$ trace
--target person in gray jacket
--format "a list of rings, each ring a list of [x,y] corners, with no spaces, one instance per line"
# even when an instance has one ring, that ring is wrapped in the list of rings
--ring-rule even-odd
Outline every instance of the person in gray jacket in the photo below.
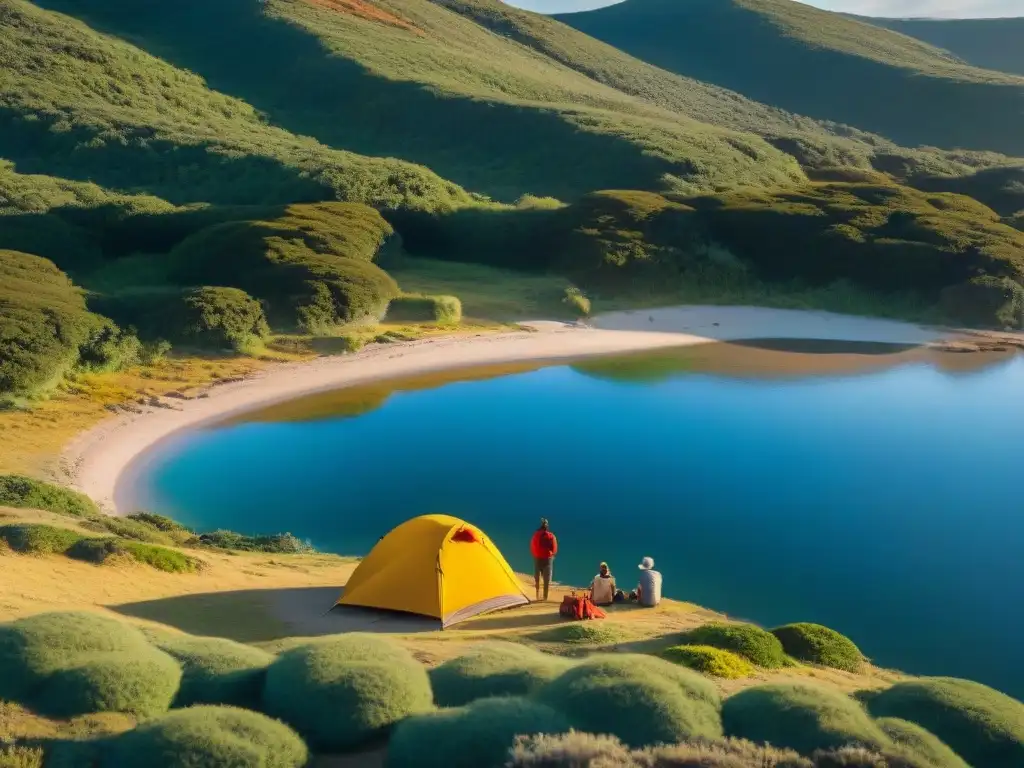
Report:
[[[662,574],[654,569],[654,560],[650,557],[644,557],[641,563],[638,567],[641,572],[637,592],[638,601],[640,605],[651,607],[657,606],[660,602],[662,589]]]

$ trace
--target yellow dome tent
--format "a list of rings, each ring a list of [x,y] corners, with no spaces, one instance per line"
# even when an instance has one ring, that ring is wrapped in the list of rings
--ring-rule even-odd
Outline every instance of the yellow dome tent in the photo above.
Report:
[[[529,603],[520,582],[498,549],[479,528],[455,517],[444,515],[425,515],[403,522],[381,539],[354,571],[335,606],[357,606],[413,613],[436,618],[444,628],[486,612]]]

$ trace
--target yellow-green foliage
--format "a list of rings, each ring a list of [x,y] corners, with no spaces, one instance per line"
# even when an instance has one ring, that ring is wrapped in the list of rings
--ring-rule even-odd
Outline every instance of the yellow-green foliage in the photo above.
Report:
[[[614,623],[597,621],[599,622],[571,622],[536,634],[531,639],[541,642],[556,643],[574,645],[608,645],[622,641],[628,636],[621,625]]]
[[[0,395],[32,395],[55,384],[79,359],[80,349],[100,326],[99,318],[88,311],[81,293],[62,272],[47,260],[28,254],[0,250]]]
[[[574,286],[566,287],[564,295],[563,302],[572,313],[580,317],[585,317],[590,315],[591,311],[591,301],[580,289]]]
[[[82,494],[66,488],[20,475],[0,475],[0,506],[43,510],[81,518],[92,518],[100,515],[98,508],[90,498]]]
[[[276,217],[266,220],[228,222],[210,227],[181,242],[170,255],[178,281],[186,283],[211,283],[238,287],[267,303],[273,321],[299,326],[315,331],[369,316],[381,316],[389,300],[399,292],[394,280],[371,262],[394,230],[375,210],[358,204],[324,203],[289,206]]]
[[[426,322],[442,324],[456,324],[460,322],[462,317],[462,306],[460,301],[456,296],[436,295],[425,295],[403,294],[392,299],[388,306],[386,319],[395,322]]]
[[[405,650],[384,638],[365,634],[347,634],[305,645],[283,652],[268,669],[263,694],[263,707],[266,712],[292,725],[315,749],[329,751],[352,749],[382,736],[396,723],[410,715],[429,710],[433,705],[430,682],[425,668]]]
[[[854,643],[848,638],[832,629],[814,623],[795,623],[776,628],[771,631],[779,640],[787,654],[802,661],[852,672],[856,672],[863,664],[863,655]]]
[[[12,550],[26,554],[64,554],[84,539],[81,535],[70,530],[42,524],[34,524],[26,523],[0,526],[0,540],[4,540]]]
[[[222,638],[171,635],[154,641],[154,645],[177,660],[183,671],[181,683],[173,705],[185,708],[197,704],[222,704],[257,709],[259,704],[267,667],[273,662],[274,656],[262,650]]]
[[[935,735],[975,768],[996,768],[1024,763],[1024,704],[989,687],[970,681],[951,678],[924,678],[899,683],[875,695],[868,696],[868,708],[875,717],[898,718],[915,723]]]
[[[565,714],[574,728],[595,733],[609,733],[636,747],[675,742],[691,738],[719,738],[722,734],[719,712],[719,695],[713,684],[699,674],[653,657],[629,654],[610,656],[592,656],[569,669],[538,692],[539,699],[556,710]]]
[[[431,669],[429,673],[435,704],[444,707],[461,706],[475,700],[492,696],[513,695],[526,695],[532,693],[567,669],[571,665],[567,660],[517,644],[495,641],[475,646],[464,654]]]
[[[306,765],[309,757],[308,749],[299,736],[287,726],[256,712],[224,706],[198,706],[170,713],[115,738],[102,752],[101,768],[257,768],[300,768]]]
[[[728,679],[738,679],[748,677],[752,673],[753,668],[750,663],[740,656],[732,652],[709,646],[691,645],[682,645],[669,648],[663,652],[663,656],[670,661],[690,668],[705,674]]]
[[[569,725],[563,715],[547,706],[525,698],[503,697],[479,699],[465,706],[412,716],[399,723],[389,741],[387,763],[388,768],[498,768],[505,766],[517,736],[523,734],[559,734],[569,731]]]
[[[681,634],[679,639],[686,645],[704,645],[731,651],[762,667],[777,668],[785,665],[785,654],[779,640],[766,630],[751,624],[737,623],[711,622]]]
[[[182,671],[172,658],[150,646],[140,632],[127,624],[95,614],[73,612],[41,614],[0,625],[0,698],[22,703],[43,714],[60,717],[67,717],[94,712],[124,712],[149,717],[168,708],[178,688]]]
[[[126,557],[159,570],[172,573],[196,572],[201,566],[200,561],[177,550],[122,538],[81,538],[63,552],[70,557],[92,563],[101,564],[113,557]]]
[[[0,768],[43,768],[44,751],[38,748],[0,745]]]
[[[853,743],[871,747],[888,748],[892,743],[878,725],[874,723],[858,702],[834,688],[812,683],[778,683],[747,688],[727,698],[723,704],[722,719],[726,734],[733,737],[747,739],[756,743],[769,743],[776,747],[789,748],[808,755],[819,749],[833,749]]]
[[[922,727],[908,721],[895,718],[881,718],[876,721],[879,726],[896,745],[897,749],[918,760],[923,761],[928,768],[968,768],[968,764],[937,737]]]

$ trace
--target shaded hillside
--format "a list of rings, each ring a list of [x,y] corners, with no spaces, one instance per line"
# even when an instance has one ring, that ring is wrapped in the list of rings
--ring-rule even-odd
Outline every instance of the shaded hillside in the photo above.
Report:
[[[613,89],[425,0],[388,0],[353,13],[351,3],[274,0],[262,4],[243,0],[189,0],[171,5],[110,0],[85,5],[67,0],[46,0],[46,6],[76,15],[206,79],[215,88],[244,100],[277,125],[335,147],[418,162],[470,189],[510,201],[526,193],[572,198],[605,185],[690,190],[721,188],[738,184],[776,184],[801,178],[795,161],[757,137],[702,123]]]
[[[382,206],[445,207],[470,202],[468,194],[425,168],[393,160],[370,158],[331,149],[317,142],[268,125],[251,105],[207,88],[199,77],[175,68],[127,44],[99,34],[80,23],[19,0],[0,0],[0,62],[5,76],[0,82],[0,156],[15,162],[20,172],[96,182],[110,188],[151,193],[176,202],[194,201],[268,203],[335,198],[361,200]]]
[[[855,17],[860,21],[893,30],[946,50],[968,63],[978,67],[1024,76],[1024,18],[972,19],[896,19]]]
[[[840,15],[822,11],[788,0],[691,0],[683,4],[669,0],[627,0],[623,3],[594,11],[557,16],[563,22],[659,67],[734,90],[752,99],[823,120],[833,120],[881,134],[901,144],[995,150],[1009,154],[1024,154],[1024,79],[967,66],[946,52],[899,34],[885,32]]]

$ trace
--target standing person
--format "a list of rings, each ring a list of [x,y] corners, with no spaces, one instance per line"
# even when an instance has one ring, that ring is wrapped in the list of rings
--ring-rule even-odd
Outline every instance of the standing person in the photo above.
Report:
[[[594,578],[590,586],[590,594],[592,602],[596,605],[610,605],[613,603],[616,590],[615,580],[609,569],[607,563],[603,562],[599,565],[599,572]]]
[[[662,587],[662,575],[654,569],[654,560],[650,557],[644,557],[641,563],[638,567],[641,572],[637,591],[639,604],[652,608],[660,603]]]
[[[547,519],[542,518],[539,527],[532,537],[530,546],[532,555],[534,559],[534,570],[536,597],[539,602],[541,598],[541,580],[543,577],[543,599],[547,601],[553,570],[553,560],[557,552],[557,540],[554,534],[550,532]]]

